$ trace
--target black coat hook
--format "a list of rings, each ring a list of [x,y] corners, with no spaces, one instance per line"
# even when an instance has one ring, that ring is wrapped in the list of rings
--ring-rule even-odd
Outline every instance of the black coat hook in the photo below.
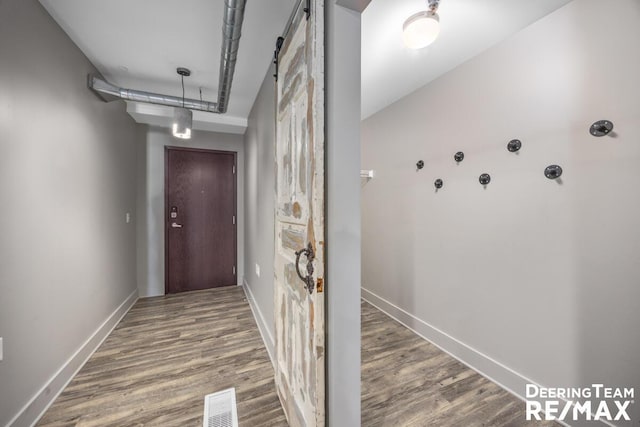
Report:
[[[479,176],[479,181],[482,185],[486,185],[490,183],[491,179],[491,177],[489,174],[485,173],[484,173]]]
[[[517,139],[513,139],[507,144],[507,148],[509,152],[516,152],[520,150],[522,146],[522,145],[521,141]]]
[[[424,162],[423,160],[419,160],[416,164],[417,169],[419,170],[423,168],[424,166]]]
[[[464,159],[464,153],[460,151],[461,152],[457,152],[454,156],[454,160],[458,163],[463,161]]]
[[[441,179],[436,179],[434,183],[435,188],[438,189],[442,188],[443,186],[443,180]]]
[[[551,165],[546,168],[545,168],[544,172],[545,176],[549,179],[555,179],[560,178],[563,172],[562,168],[558,165]]]
[[[604,136],[608,134],[612,131],[614,126],[612,122],[608,120],[601,120],[592,124],[590,128],[590,132],[593,136],[600,137]]]

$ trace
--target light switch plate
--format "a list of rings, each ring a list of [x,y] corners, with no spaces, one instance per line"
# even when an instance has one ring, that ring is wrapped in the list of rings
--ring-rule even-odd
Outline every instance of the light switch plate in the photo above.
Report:
[[[260,277],[260,268],[259,264],[256,263],[255,266],[255,270],[257,278],[258,277]]]

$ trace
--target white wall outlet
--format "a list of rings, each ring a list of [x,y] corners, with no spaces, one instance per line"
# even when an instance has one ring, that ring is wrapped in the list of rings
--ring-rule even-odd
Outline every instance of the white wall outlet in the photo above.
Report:
[[[258,277],[260,277],[260,268],[259,264],[256,263],[255,266],[255,270],[257,278]]]
[[[131,219],[131,216],[129,212],[128,211],[125,215],[125,220],[127,224],[130,223]]]
[[[3,339],[4,338],[0,337],[0,361],[4,360],[3,359]]]

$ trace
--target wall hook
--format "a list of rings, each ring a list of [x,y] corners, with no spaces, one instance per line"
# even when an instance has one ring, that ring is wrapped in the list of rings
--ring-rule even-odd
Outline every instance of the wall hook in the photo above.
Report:
[[[457,152],[454,156],[454,160],[458,163],[462,162],[464,159],[464,153],[460,151],[461,152]]]
[[[560,178],[563,172],[562,168],[558,165],[551,165],[546,168],[544,172],[545,176],[549,179],[555,179]]]
[[[486,185],[490,183],[491,179],[491,177],[489,174],[485,173],[484,173],[479,176],[479,181],[482,185]]]
[[[368,180],[374,178],[374,171],[372,170],[361,170],[360,172],[360,176],[361,178],[365,178]]]
[[[423,160],[419,160],[416,164],[417,169],[419,170],[423,168],[424,166],[424,162]]]
[[[521,141],[517,139],[513,139],[507,144],[507,148],[509,152],[516,152],[520,150],[522,146],[522,145]]]
[[[442,188],[443,186],[443,180],[441,179],[436,179],[434,183],[435,188],[438,189]]]
[[[592,124],[590,128],[590,132],[593,136],[600,137],[604,136],[608,134],[612,131],[614,126],[612,122],[608,120],[601,120]]]

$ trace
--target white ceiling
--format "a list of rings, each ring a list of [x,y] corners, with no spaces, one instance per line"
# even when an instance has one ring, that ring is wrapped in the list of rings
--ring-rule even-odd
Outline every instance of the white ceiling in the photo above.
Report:
[[[198,88],[202,88],[204,100],[216,101],[224,0],[39,0],[63,29],[110,82],[122,87],[181,96],[180,80],[175,70],[180,66],[191,68],[193,75],[185,79],[186,97],[199,98]],[[366,118],[560,7],[571,0],[440,0],[441,34],[433,45],[418,51],[409,50],[402,45],[402,24],[409,15],[426,8],[426,0],[373,0],[362,15],[362,117]],[[243,31],[228,112],[225,116],[194,111],[194,129],[244,133],[249,113],[271,60],[276,38],[283,30],[296,0],[257,0],[247,2]],[[172,114],[172,108],[146,104],[128,103],[127,110],[138,122],[169,127]]]
[[[185,79],[186,96],[198,99],[201,86],[204,100],[217,101],[221,38],[224,0],[39,0],[57,22],[110,83],[123,87],[178,96],[182,95],[180,80],[175,68],[182,66],[192,70],[192,76]],[[281,35],[296,0],[260,0],[247,2],[238,58],[227,115],[195,112],[193,128],[243,133],[249,113],[271,60],[277,36]],[[128,110],[137,121],[169,127],[172,108],[129,103]]]
[[[426,0],[373,0],[364,12],[362,20],[362,117],[366,118],[412,92],[571,1],[563,0],[441,0],[439,10],[441,32],[437,40],[429,47],[419,50],[411,50],[404,47],[402,40],[402,25],[410,15],[426,8]]]

